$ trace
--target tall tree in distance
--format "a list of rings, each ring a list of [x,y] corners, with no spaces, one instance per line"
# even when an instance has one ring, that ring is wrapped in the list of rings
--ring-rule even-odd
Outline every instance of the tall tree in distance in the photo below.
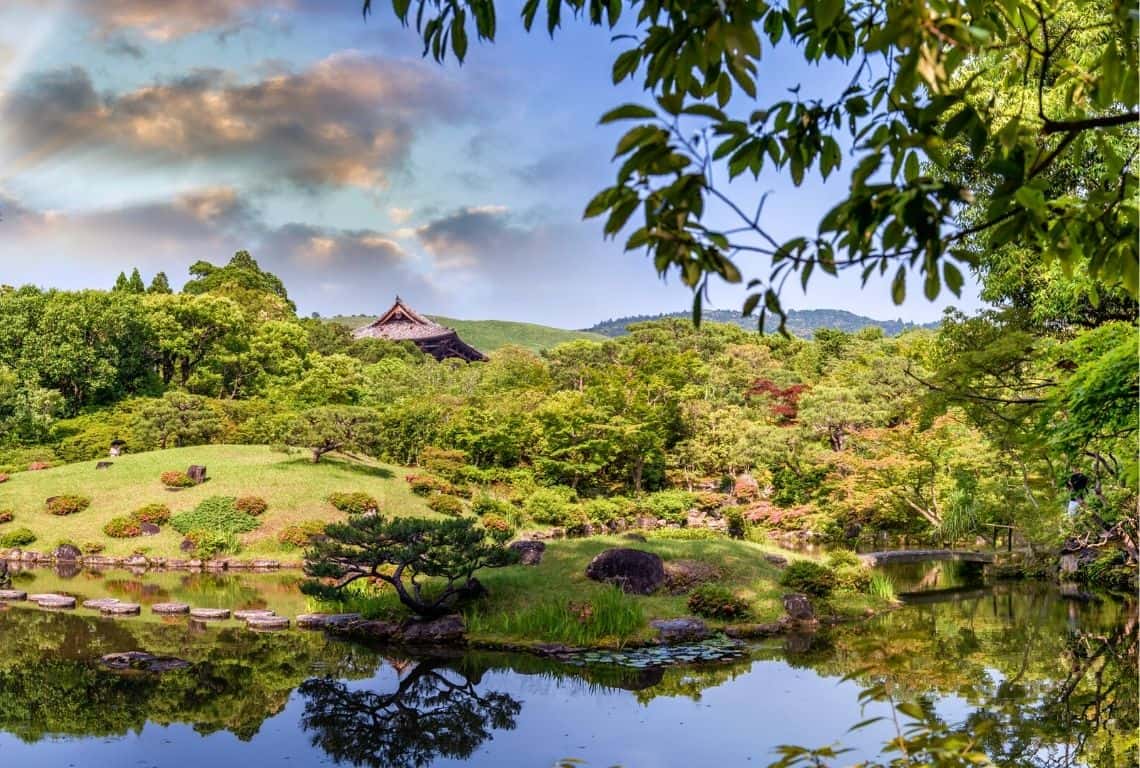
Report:
[[[170,294],[173,292],[170,286],[167,275],[164,272],[160,271],[156,273],[147,289],[147,293],[154,294]]]

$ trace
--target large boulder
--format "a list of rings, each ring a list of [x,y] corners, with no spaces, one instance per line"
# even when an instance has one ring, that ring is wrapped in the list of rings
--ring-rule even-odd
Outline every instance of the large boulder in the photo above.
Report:
[[[814,611],[810,601],[806,595],[799,593],[791,593],[783,596],[783,603],[786,615],[788,619],[794,622],[813,622],[815,619]]]
[[[527,540],[513,541],[509,546],[510,549],[516,551],[519,555],[519,563],[523,565],[532,566],[540,565],[546,546],[543,541]]]
[[[400,629],[398,639],[402,642],[409,644],[420,644],[441,645],[454,644],[463,641],[465,636],[465,624],[461,615],[452,614],[438,618],[427,620],[418,620],[406,622]]]
[[[615,584],[625,593],[647,595],[655,591],[665,580],[665,571],[663,561],[658,555],[640,550],[624,548],[612,548],[604,551],[591,560],[586,569],[586,576],[592,580]]]
[[[58,561],[78,561],[82,556],[82,552],[76,545],[65,543],[58,546],[52,553],[53,558]]]
[[[660,619],[651,621],[650,625],[658,630],[658,640],[663,643],[670,644],[700,641],[706,639],[711,633],[705,622],[700,619],[688,617],[689,618]]]

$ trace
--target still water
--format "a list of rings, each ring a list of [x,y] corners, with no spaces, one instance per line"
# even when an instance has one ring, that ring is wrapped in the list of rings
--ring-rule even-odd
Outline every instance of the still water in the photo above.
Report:
[[[317,632],[254,633],[234,623],[207,626],[180,618],[102,618],[85,611],[59,613],[18,606],[0,612],[0,766],[128,766],[172,768],[346,765],[392,768],[586,765],[636,768],[769,765],[779,744],[824,745],[838,742],[854,749],[835,764],[844,766],[874,755],[895,732],[887,720],[849,734],[848,727],[867,717],[889,713],[886,703],[860,707],[859,693],[880,684],[898,700],[915,701],[942,720],[976,733],[989,757],[1002,766],[1135,766],[1137,695],[1136,603],[1101,596],[1063,595],[1053,586],[1029,583],[982,586],[959,574],[898,573],[895,577],[922,596],[912,604],[859,626],[839,627],[821,635],[756,645],[745,659],[725,664],[651,669],[570,667],[529,657],[477,652],[417,658],[330,639]],[[230,607],[272,607],[283,613],[296,606],[287,576],[79,575],[67,580],[70,592],[104,593],[108,585],[135,596],[218,601]],[[188,668],[159,674],[110,672],[97,662],[107,652],[140,650],[186,659]],[[48,572],[21,575],[29,591],[62,588]]]

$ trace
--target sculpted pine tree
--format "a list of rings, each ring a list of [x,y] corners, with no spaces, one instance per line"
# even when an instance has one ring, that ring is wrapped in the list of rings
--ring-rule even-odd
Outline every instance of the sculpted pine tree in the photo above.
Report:
[[[311,453],[312,463],[318,463],[323,455],[334,452],[354,452],[372,453],[375,448],[379,431],[377,415],[370,409],[346,406],[325,406],[311,409],[300,414],[294,422],[290,436],[291,445],[304,445]]]
[[[486,591],[473,575],[480,569],[506,566],[516,562],[516,554],[504,545],[508,534],[487,531],[471,518],[436,520],[413,518],[388,519],[379,515],[352,516],[347,523],[335,523],[326,527],[325,538],[305,553],[305,573],[312,578],[301,586],[306,594],[335,598],[345,586],[360,579],[377,579],[392,586],[402,604],[419,616],[436,617],[447,614],[462,600],[478,597]]]

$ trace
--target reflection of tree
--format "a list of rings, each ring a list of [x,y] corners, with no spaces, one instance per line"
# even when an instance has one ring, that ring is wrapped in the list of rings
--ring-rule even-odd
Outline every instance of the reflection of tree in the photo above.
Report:
[[[391,693],[379,693],[368,690],[352,690],[333,678],[316,678],[303,683],[299,690],[307,698],[301,726],[312,733],[312,742],[336,761],[377,768],[421,768],[440,756],[466,759],[490,736],[492,730],[509,730],[515,727],[522,704],[507,694],[493,691],[479,694],[472,679],[445,667],[444,660],[424,660],[417,663]]]

